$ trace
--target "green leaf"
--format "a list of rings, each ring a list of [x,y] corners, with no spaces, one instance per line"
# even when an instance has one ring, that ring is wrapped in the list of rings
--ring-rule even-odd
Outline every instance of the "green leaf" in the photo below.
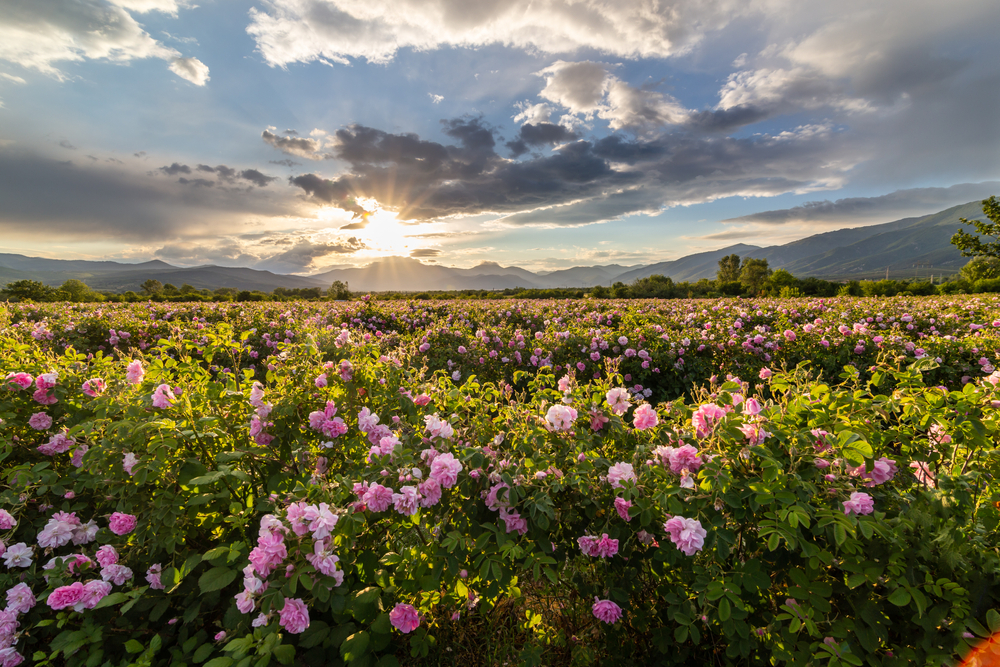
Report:
[[[674,632],[674,638],[678,643],[682,643],[686,641],[688,637],[689,631],[687,626],[681,626],[676,628]]]
[[[206,593],[223,589],[234,581],[238,575],[237,571],[224,566],[218,566],[204,573],[199,579],[199,587],[202,593]]]
[[[230,667],[234,662],[232,658],[226,657],[219,657],[215,658],[204,664],[204,667]]]
[[[198,648],[194,653],[191,660],[196,663],[200,663],[206,660],[211,654],[213,652],[214,646],[209,643],[205,643],[198,647]]]
[[[136,654],[141,652],[145,649],[142,644],[136,640],[130,638],[125,644],[125,648],[128,653]]]
[[[272,653],[279,663],[287,665],[287,664],[291,664],[294,659],[295,653],[295,646],[288,644],[282,644],[273,649]]]
[[[128,599],[125,594],[119,592],[115,592],[100,600],[94,608],[97,609],[105,608],[122,602]]]
[[[989,609],[986,614],[986,620],[991,632],[995,633],[1000,631],[1000,614],[994,609]]]
[[[349,663],[361,657],[367,649],[371,638],[367,632],[361,631],[348,637],[340,647],[340,652],[345,661]]]
[[[732,612],[730,603],[728,599],[724,597],[719,602],[718,611],[719,609],[719,620],[724,622],[730,618]]]
[[[907,605],[911,600],[911,594],[904,588],[900,587],[893,591],[888,597],[888,601],[894,605],[901,607]]]

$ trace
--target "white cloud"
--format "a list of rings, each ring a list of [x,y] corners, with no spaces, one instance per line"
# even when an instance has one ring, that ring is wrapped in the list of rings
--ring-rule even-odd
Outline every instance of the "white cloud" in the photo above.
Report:
[[[428,93],[428,94],[433,104],[438,104],[444,100],[444,97],[438,94]]]
[[[109,0],[114,4],[123,8],[140,13],[146,13],[152,11],[156,11],[176,16],[179,8],[187,6],[187,2],[175,0]]]
[[[264,58],[273,66],[318,60],[346,63],[348,58],[361,58],[382,64],[394,58],[399,49],[427,50],[447,46],[472,47],[499,44],[549,53],[569,53],[585,47],[620,57],[666,57],[687,52],[709,32],[720,29],[746,10],[739,0],[719,0],[654,4],[641,0],[620,0],[616,2],[557,0],[542,2],[531,0],[271,0],[266,10],[251,9],[251,23],[247,31],[254,37]]]
[[[530,102],[525,101],[521,102],[517,102],[513,105],[520,111],[516,115],[512,117],[515,122],[526,124],[550,123],[553,110],[551,106],[545,103],[530,104]]]
[[[4,79],[12,82],[18,84],[24,84],[26,83],[25,79],[21,78],[21,77],[2,72],[0,72],[0,76]]]
[[[64,80],[67,76],[55,66],[60,62],[76,62],[88,59],[99,59],[120,62],[153,57],[171,60],[180,57],[180,53],[161,44],[144,31],[125,9],[93,0],[84,0],[68,3],[57,0],[31,0],[33,1],[4,6],[4,20],[0,23],[0,59]]]
[[[565,107],[570,114],[582,116],[586,120],[597,117],[608,121],[610,130],[630,129],[640,133],[654,132],[666,125],[680,124],[686,121],[690,114],[686,108],[670,96],[655,91],[632,87],[609,72],[613,66],[589,61],[569,62],[559,60],[536,74],[546,79],[546,85],[538,95],[542,98]]]
[[[178,58],[171,62],[169,69],[182,78],[198,86],[204,86],[209,79],[209,69],[206,65],[196,58],[191,57],[189,58]]]

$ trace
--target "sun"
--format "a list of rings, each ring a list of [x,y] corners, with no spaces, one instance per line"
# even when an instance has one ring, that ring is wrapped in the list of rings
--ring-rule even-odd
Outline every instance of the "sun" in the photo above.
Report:
[[[398,213],[381,208],[374,200],[360,202],[367,212],[364,216],[366,225],[350,232],[368,247],[363,254],[375,257],[384,257],[394,255],[408,254],[409,247],[411,243],[405,236],[408,227],[398,221]]]

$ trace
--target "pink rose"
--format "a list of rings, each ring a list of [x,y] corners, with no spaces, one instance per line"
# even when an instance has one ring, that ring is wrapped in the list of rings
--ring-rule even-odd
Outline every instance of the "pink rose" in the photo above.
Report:
[[[629,514],[629,510],[633,503],[622,498],[618,497],[614,501],[614,506],[616,511],[621,518],[627,522],[632,518]]]
[[[627,411],[631,404],[629,397],[628,389],[622,388],[613,388],[606,393],[606,400],[615,415],[622,415]]]
[[[131,532],[135,529],[137,521],[135,516],[123,513],[115,512],[110,516],[109,526],[110,530],[117,535],[125,535]]]
[[[163,409],[171,407],[176,398],[170,386],[166,384],[160,384],[155,390],[152,399],[152,403],[153,407]]]
[[[23,372],[9,373],[5,379],[6,382],[15,386],[19,390],[25,390],[33,384],[34,380],[30,374]]]
[[[854,513],[860,515],[866,515],[871,514],[874,510],[873,498],[868,494],[860,492],[851,493],[850,500],[844,502],[844,513],[849,514]]]
[[[75,605],[81,601],[86,593],[84,584],[80,582],[74,582],[73,584],[57,588],[51,593],[47,599],[47,603],[53,610],[58,610]]]
[[[136,385],[140,385],[145,374],[141,360],[134,360],[128,364],[126,374],[126,379],[129,384]]]
[[[310,621],[307,607],[301,599],[286,599],[283,607],[279,613],[280,619],[279,624],[292,634],[299,634],[309,627]]]
[[[52,424],[52,418],[45,413],[40,412],[32,415],[29,419],[28,424],[32,429],[40,431],[49,429]]]
[[[443,488],[451,488],[457,481],[458,474],[462,471],[463,467],[461,463],[450,453],[444,453],[435,457],[431,463],[430,478],[437,480]]]
[[[643,403],[636,408],[633,415],[633,424],[636,429],[641,431],[657,426],[659,422],[657,413],[654,408],[648,403]]]
[[[622,615],[622,609],[616,604],[609,600],[601,600],[596,597],[592,609],[594,616],[600,620],[608,624],[612,624],[618,621]]]
[[[632,465],[624,462],[620,462],[610,466],[607,478],[609,483],[615,488],[620,488],[623,482],[630,481],[636,483],[637,479]]]
[[[6,510],[0,508],[0,530],[9,530],[13,528],[17,525],[17,522],[11,514]]]
[[[707,531],[702,527],[699,520],[675,516],[664,523],[664,529],[669,535],[671,540],[681,552],[688,556],[692,556],[704,547],[704,539],[707,535]]]
[[[390,622],[395,628],[404,633],[408,633],[413,631],[419,626],[420,622],[419,616],[416,610],[412,605],[400,603],[393,608],[389,615]]]
[[[576,410],[567,406],[560,404],[555,404],[550,407],[547,412],[545,418],[547,424],[547,428],[551,431],[564,432],[571,429],[578,414]]]
[[[393,493],[392,489],[378,484],[372,484],[366,491],[362,499],[371,511],[376,512],[386,511],[393,501]]]

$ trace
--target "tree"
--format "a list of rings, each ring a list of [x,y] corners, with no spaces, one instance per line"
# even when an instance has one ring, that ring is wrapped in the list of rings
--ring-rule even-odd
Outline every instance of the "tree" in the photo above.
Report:
[[[977,256],[970,260],[960,271],[961,276],[972,283],[982,279],[993,279],[1000,278],[1000,258],[985,256]]]
[[[335,280],[327,292],[328,297],[334,300],[345,300],[349,301],[351,298],[351,293],[349,289],[349,284],[339,280]]]
[[[769,280],[771,284],[779,294],[784,293],[786,289],[789,290],[796,289],[798,285],[798,281],[791,273],[784,269],[777,269],[770,275]]]
[[[160,281],[153,279],[148,279],[140,285],[143,295],[152,296],[161,293],[163,290],[163,285]]]
[[[71,279],[64,282],[59,289],[67,294],[70,301],[79,302],[92,300],[94,296],[93,291],[90,287],[83,282],[77,279]]]
[[[1000,258],[1000,203],[995,195],[982,201],[983,213],[990,222],[979,220],[958,219],[964,224],[973,226],[978,234],[971,234],[961,229],[951,237],[951,243],[957,247],[965,257],[989,257]],[[994,237],[993,241],[983,242],[979,236]]]
[[[51,298],[54,290],[40,282],[32,280],[20,280],[8,284],[4,290],[10,296],[18,299],[22,301],[30,300],[35,301],[45,301]]]
[[[718,264],[719,268],[717,274],[717,281],[724,283],[736,282],[740,280],[741,268],[741,257],[737,254],[731,254],[719,260]]]
[[[740,275],[740,282],[748,289],[751,294],[757,294],[763,289],[771,273],[767,259],[756,259],[747,257],[743,259]]]

